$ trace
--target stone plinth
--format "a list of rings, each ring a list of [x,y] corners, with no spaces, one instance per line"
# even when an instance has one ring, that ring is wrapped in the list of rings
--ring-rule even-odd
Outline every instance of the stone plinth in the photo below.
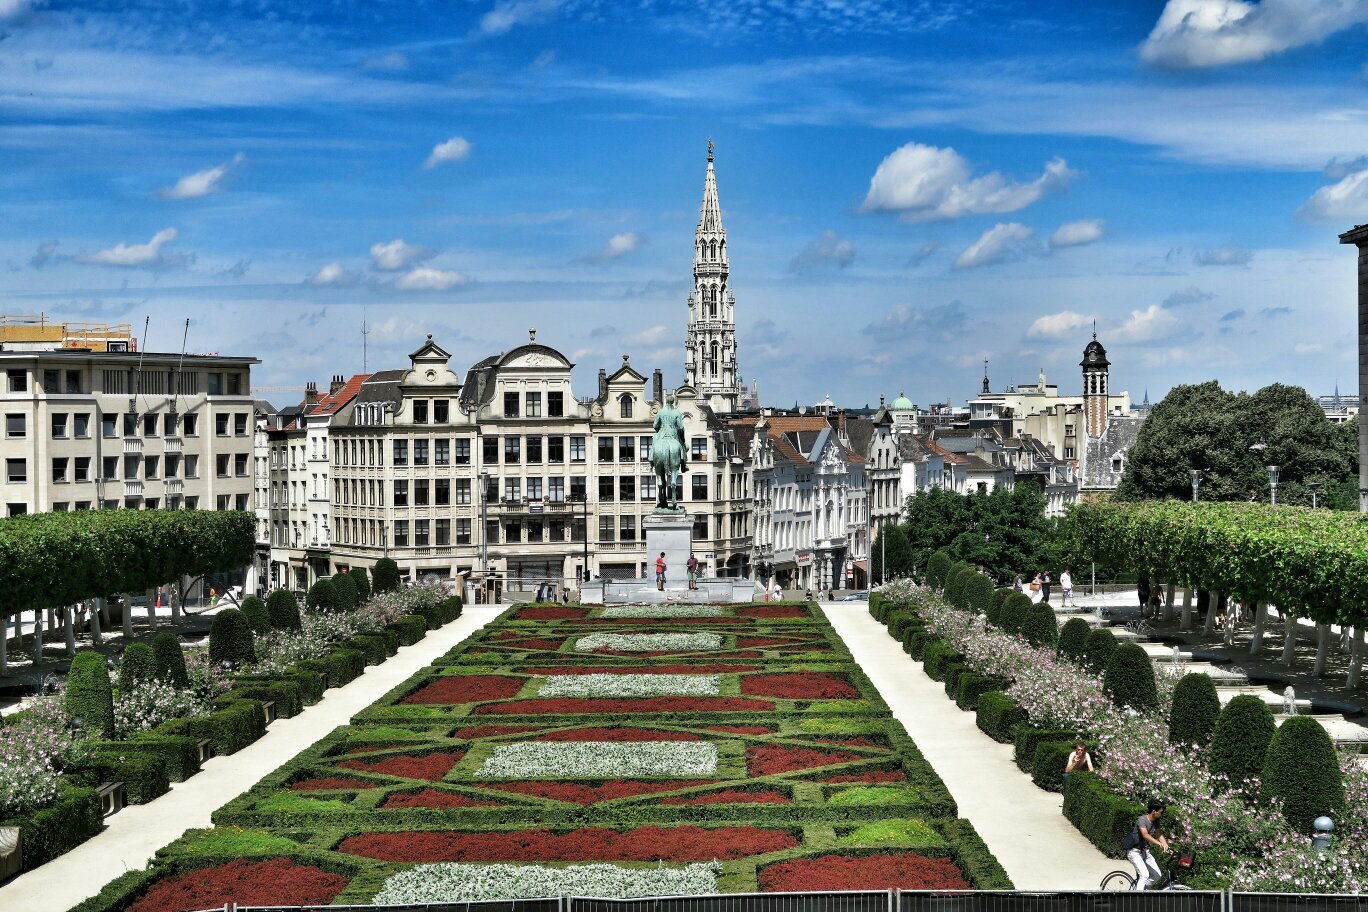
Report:
[[[667,566],[665,587],[667,592],[688,590],[687,562],[692,551],[692,520],[686,513],[666,514],[654,513],[643,518],[642,524],[644,529],[646,544],[647,583],[655,585],[655,562],[663,551]]]

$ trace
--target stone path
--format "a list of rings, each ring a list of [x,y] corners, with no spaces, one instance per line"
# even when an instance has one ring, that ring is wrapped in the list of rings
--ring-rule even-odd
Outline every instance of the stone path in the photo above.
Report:
[[[186,829],[209,827],[211,812],[253,786],[257,781],[337,727],[348,723],[352,716],[496,617],[506,606],[468,605],[462,617],[398,653],[343,687],[326,691],[323,700],[294,718],[277,720],[262,739],[233,755],[210,760],[200,772],[183,783],[172,784],[172,791],[145,805],[131,806],[109,818],[104,832],[62,856],[0,887],[0,909],[60,912],[97,893],[108,882],[128,870],[144,868],[159,848],[179,837]]]
[[[926,676],[920,663],[910,658],[867,611],[867,603],[823,603],[825,614],[898,719],[945,782],[958,805],[960,815],[970,820],[1019,890],[1096,890],[1106,872],[1130,866],[1102,855],[1061,815],[1061,796],[1038,788],[1014,764],[1011,746],[997,743],[978,730],[973,713],[961,711],[945,694],[942,685]]]

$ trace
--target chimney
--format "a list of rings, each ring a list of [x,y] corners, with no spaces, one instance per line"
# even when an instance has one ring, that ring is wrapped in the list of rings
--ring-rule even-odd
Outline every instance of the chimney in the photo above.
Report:
[[[607,394],[607,378],[606,369],[600,368],[598,372],[598,396],[599,400],[606,400]]]
[[[304,404],[307,406],[313,406],[318,404],[318,392],[316,383],[312,381],[307,381],[305,389],[305,399]]]
[[[663,404],[664,400],[663,391],[663,375],[661,369],[656,368],[653,372],[652,379],[652,389],[653,401]]]
[[[328,395],[330,396],[334,395],[345,386],[345,380],[343,375],[339,374],[333,376],[331,381]]]

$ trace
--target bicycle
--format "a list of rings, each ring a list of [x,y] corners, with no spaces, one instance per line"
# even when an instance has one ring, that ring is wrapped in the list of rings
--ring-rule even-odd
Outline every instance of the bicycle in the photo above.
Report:
[[[1193,856],[1173,854],[1170,862],[1160,880],[1149,885],[1146,891],[1185,891],[1193,889],[1182,883],[1178,878],[1183,874],[1190,872],[1193,866]],[[1100,886],[1101,891],[1134,891],[1136,879],[1131,872],[1124,870],[1112,871],[1102,879]]]

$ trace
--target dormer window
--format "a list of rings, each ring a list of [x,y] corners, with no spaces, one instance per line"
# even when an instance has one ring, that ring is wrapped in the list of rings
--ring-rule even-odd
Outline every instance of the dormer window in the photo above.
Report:
[[[633,401],[630,394],[623,394],[620,398],[620,417],[624,419],[629,419],[633,417]]]

